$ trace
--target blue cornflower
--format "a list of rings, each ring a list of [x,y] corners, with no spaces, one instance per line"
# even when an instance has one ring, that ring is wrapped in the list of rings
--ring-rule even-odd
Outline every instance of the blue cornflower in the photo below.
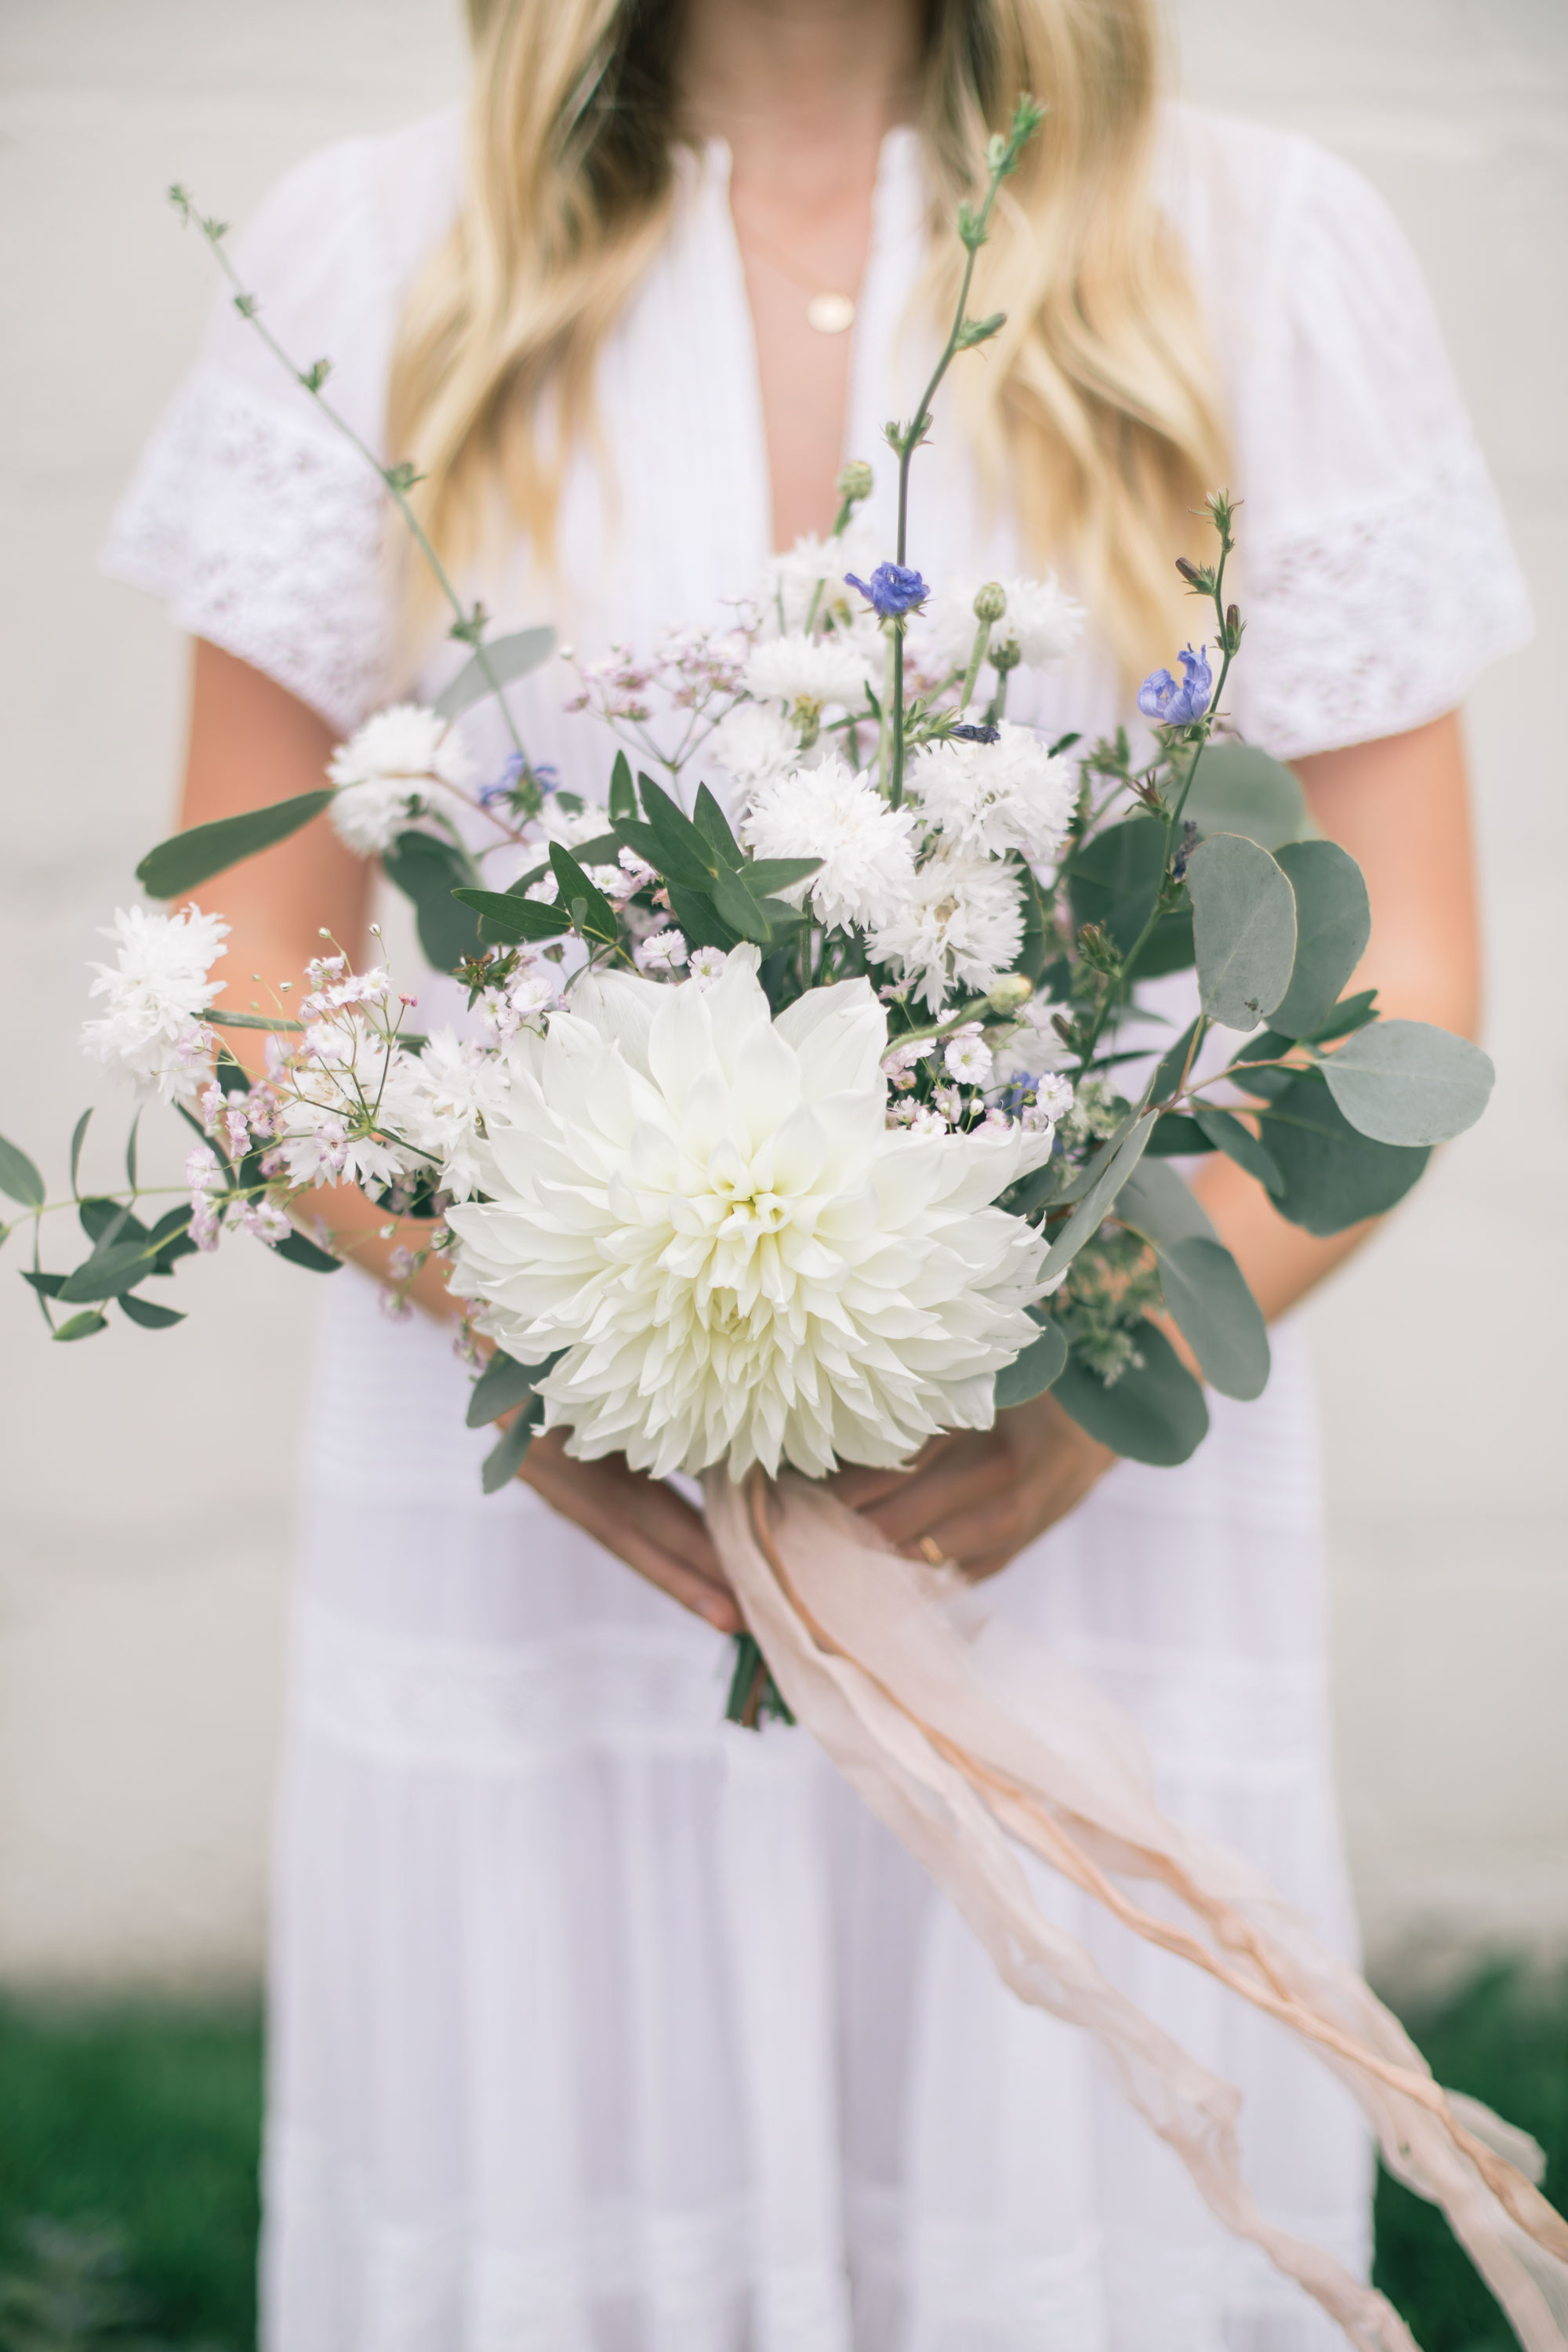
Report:
[[[845,575],[847,583],[864,595],[882,620],[901,617],[923,604],[931,592],[917,570],[891,562],[883,562],[875,567],[869,583],[852,574]]]
[[[994,743],[1000,740],[1000,730],[997,726],[986,723],[955,723],[949,731],[953,739],[984,744]]]
[[[1185,676],[1180,685],[1167,669],[1161,669],[1145,677],[1137,696],[1138,709],[1147,717],[1171,726],[1186,724],[1201,717],[1207,709],[1214,680],[1205,652],[1187,647],[1178,656]]]

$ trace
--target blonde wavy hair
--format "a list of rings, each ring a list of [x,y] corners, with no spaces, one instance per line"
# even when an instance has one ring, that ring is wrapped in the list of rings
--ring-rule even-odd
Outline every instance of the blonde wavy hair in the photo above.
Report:
[[[1226,439],[1214,364],[1183,255],[1150,190],[1160,68],[1153,0],[928,0],[920,116],[938,227],[983,178],[984,142],[1027,91],[1050,110],[1004,197],[976,280],[976,308],[1005,310],[1008,323],[984,360],[959,364],[953,392],[994,492],[1005,478],[1032,556],[1061,564],[1094,607],[1130,675],[1166,652],[1177,611],[1173,559],[1199,539],[1192,510],[1225,473]],[[549,561],[564,458],[574,442],[593,433],[592,383],[598,349],[668,234],[683,132],[673,67],[679,0],[466,0],[476,55],[464,194],[456,226],[412,288],[395,354],[388,415],[391,446],[417,459],[421,513],[436,546],[460,565],[477,557],[501,514]],[[950,310],[963,257],[955,237],[933,237],[930,295]]]

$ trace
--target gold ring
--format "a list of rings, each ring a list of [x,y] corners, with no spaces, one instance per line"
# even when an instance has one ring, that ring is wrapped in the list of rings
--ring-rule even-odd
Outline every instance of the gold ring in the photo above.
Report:
[[[919,1539],[918,1548],[924,1558],[932,1567],[944,1564],[946,1556],[933,1537],[927,1535]]]

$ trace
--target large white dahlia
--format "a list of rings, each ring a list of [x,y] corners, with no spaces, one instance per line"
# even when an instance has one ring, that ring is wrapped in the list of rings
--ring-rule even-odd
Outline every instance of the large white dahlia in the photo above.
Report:
[[[571,1427],[570,1451],[590,1459],[616,1450],[658,1476],[726,1461],[737,1478],[754,1462],[826,1475],[837,1461],[898,1466],[938,1429],[990,1425],[995,1374],[1037,1334],[1024,1307],[1037,1293],[1043,1239],[993,1204],[1002,1189],[1048,1154],[1050,1139],[1012,1128],[919,1135],[885,1127],[887,1017],[863,979],[809,992],[773,1021],[756,977],[756,950],[740,947],[711,985],[659,985],[616,975],[584,981],[542,1039],[524,1032],[508,1048],[512,1085],[480,1148],[485,1200],[453,1208],[456,1291],[482,1304],[481,1324],[520,1360],[566,1350],[542,1386],[546,1425]]]

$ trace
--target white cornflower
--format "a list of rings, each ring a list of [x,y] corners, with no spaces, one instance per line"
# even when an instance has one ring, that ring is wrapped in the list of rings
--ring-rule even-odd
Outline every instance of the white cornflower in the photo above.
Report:
[[[1063,590],[1053,574],[1041,581],[1016,578],[1000,581],[1007,601],[1005,616],[992,626],[989,646],[1016,653],[1024,667],[1040,668],[1064,657],[1077,643],[1087,617],[1084,607]],[[972,579],[954,581],[938,593],[928,608],[930,640],[940,665],[948,670],[966,668],[978,626],[973,600],[983,582]]]
[[[725,951],[711,946],[704,946],[691,951],[688,967],[689,977],[700,986],[710,985],[721,977],[729,961]]]
[[[863,600],[847,586],[846,574],[852,572],[868,575],[880,557],[880,541],[858,519],[839,536],[822,541],[814,535],[802,536],[791,550],[770,558],[759,606],[765,624],[786,635],[805,631],[809,618],[816,626],[850,618],[864,609]]]
[[[410,1144],[431,1156],[438,1165],[438,1187],[460,1201],[469,1198],[478,1184],[478,1153],[483,1129],[503,1107],[510,1081],[505,1059],[471,1040],[459,1039],[449,1028],[431,1034],[418,1057],[408,1057],[406,1080],[399,1089],[396,1106],[398,1133]]]
[[[1051,756],[1034,730],[1004,720],[994,744],[949,739],[921,747],[910,763],[909,787],[946,840],[963,851],[1000,856],[1017,848],[1032,865],[1054,859],[1071,819],[1077,797],[1077,780],[1067,761]]]
[[[384,853],[408,823],[429,807],[453,807],[458,793],[472,779],[472,765],[450,722],[424,706],[402,703],[376,714],[334,752],[326,772],[339,789],[328,811],[334,828],[349,846],[366,857]]]
[[[991,1051],[980,1036],[961,1034],[953,1035],[946,1044],[943,1055],[944,1066],[949,1073],[959,1084],[983,1087],[991,1081],[994,1059]]]
[[[745,667],[745,685],[757,700],[783,702],[789,709],[816,712],[829,703],[858,710],[871,673],[863,654],[834,638],[818,639],[794,634],[757,645]]]
[[[855,775],[845,761],[833,756],[817,767],[799,769],[759,789],[741,823],[742,839],[759,858],[817,857],[824,861],[816,874],[777,894],[798,905],[808,895],[818,919],[828,929],[863,928],[890,920],[908,899],[914,886],[912,835],[917,819],[910,809],[892,810],[866,774]]]
[[[715,729],[703,750],[721,765],[739,788],[749,793],[795,765],[799,759],[798,731],[771,705],[752,700],[737,703]]]
[[[913,893],[891,920],[877,929],[869,944],[873,961],[897,965],[932,1013],[941,1013],[951,989],[957,983],[979,992],[990,989],[1001,971],[1012,965],[1022,947],[1024,921],[1017,874],[1003,862],[944,850],[931,857],[916,875]]]
[[[582,1459],[619,1452],[657,1476],[724,1463],[737,1478],[754,1462],[820,1476],[840,1461],[898,1466],[938,1429],[991,1424],[995,1374],[1036,1333],[1024,1307],[1037,1291],[1045,1237],[991,1205],[1005,1186],[1042,1160],[1045,1148],[1020,1131],[905,1134],[882,1123],[886,1017],[864,979],[810,991],[773,1021],[757,979],[758,951],[742,944],[711,988],[658,988],[621,974],[585,979],[543,1040],[523,1035],[509,1050],[513,1090],[485,1150],[482,1201],[453,1208],[456,1293],[484,1303],[479,1323],[522,1361],[566,1350],[542,1387],[547,1427],[570,1427],[569,1451]]]
[[[198,1016],[221,993],[222,984],[209,980],[210,966],[223,954],[229,926],[216,916],[204,914],[192,903],[172,917],[138,908],[116,910],[111,926],[100,933],[119,944],[116,965],[92,964],[98,975],[88,993],[106,1000],[105,1011],[84,1024],[80,1043],[85,1053],[105,1064],[118,1064],[143,1090],[154,1087],[164,1100],[197,1090],[213,1038]]]
[[[666,928],[653,933],[634,949],[634,959],[639,970],[645,972],[670,971],[687,963],[688,947],[684,936],[678,929]]]

